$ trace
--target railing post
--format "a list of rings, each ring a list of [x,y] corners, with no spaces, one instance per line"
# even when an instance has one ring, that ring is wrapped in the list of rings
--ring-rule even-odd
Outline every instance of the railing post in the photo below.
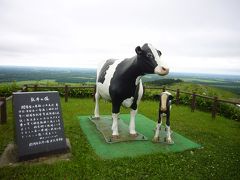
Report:
[[[196,94],[197,93],[193,92],[192,97],[191,108],[191,110],[193,113],[196,107]]]
[[[212,109],[212,118],[215,119],[216,118],[217,110],[218,98],[216,95],[213,100]]]
[[[68,102],[68,85],[65,85],[65,102]]]
[[[166,91],[166,87],[164,85],[163,87],[163,92],[165,92]]]
[[[28,92],[28,85],[26,83],[23,88],[24,93],[25,92]]]
[[[37,86],[39,85],[35,84],[34,87],[34,91],[37,91]]]
[[[3,104],[1,105],[1,109],[0,107],[1,111],[0,124],[3,124],[7,122],[7,106],[6,102],[7,104],[6,99],[5,97],[0,97],[0,103],[2,100]]]
[[[181,90],[177,89],[176,96],[176,105],[179,105],[180,97],[180,91]]]

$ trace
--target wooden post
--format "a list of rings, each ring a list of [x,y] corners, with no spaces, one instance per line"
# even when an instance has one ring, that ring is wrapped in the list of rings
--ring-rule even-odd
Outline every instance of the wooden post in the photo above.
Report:
[[[24,93],[25,92],[28,92],[28,85],[26,83],[23,88]]]
[[[34,87],[34,91],[37,91],[37,86],[39,85],[35,84]]]
[[[164,85],[163,87],[163,92],[165,92],[166,91],[166,87]]]
[[[68,85],[65,85],[65,102],[68,102]]]
[[[177,89],[176,96],[176,105],[179,105],[180,97],[180,91],[181,90]]]
[[[215,119],[216,117],[217,111],[218,97],[215,96],[213,100],[212,109],[212,118]]]
[[[5,97],[0,97],[0,104],[1,102],[0,107],[1,111],[0,124],[3,124],[7,122],[7,106],[6,102],[7,104],[6,99]]]
[[[193,92],[192,97],[191,108],[191,110],[193,113],[196,107],[196,94],[197,93]]]

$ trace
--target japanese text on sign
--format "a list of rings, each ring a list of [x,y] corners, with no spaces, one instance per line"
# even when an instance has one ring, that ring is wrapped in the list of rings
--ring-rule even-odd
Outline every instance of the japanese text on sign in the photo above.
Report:
[[[59,104],[57,103],[48,103],[49,99],[49,97],[47,96],[43,98],[35,97],[31,97],[30,100],[31,103],[21,105],[19,110],[18,111],[19,124],[21,139],[31,138],[38,139],[33,142],[29,142],[28,146],[30,147],[34,146],[37,146],[43,144],[50,144],[48,143],[63,141],[63,137],[58,137],[58,135],[57,131],[61,131],[60,115],[59,108]],[[36,104],[36,102],[41,102],[41,104],[39,103]]]

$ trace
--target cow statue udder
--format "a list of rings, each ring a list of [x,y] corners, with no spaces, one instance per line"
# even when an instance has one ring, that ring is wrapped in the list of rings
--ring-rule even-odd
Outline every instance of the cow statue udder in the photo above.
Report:
[[[112,102],[112,135],[115,139],[119,136],[118,127],[118,118],[120,110],[121,105],[131,108],[130,115],[129,132],[131,136],[137,136],[135,129],[135,117],[137,112],[138,106],[143,94],[143,87],[141,77],[147,74],[157,74],[163,76],[168,74],[169,70],[164,64],[161,58],[161,52],[153,47],[151,44],[144,44],[142,47],[138,46],[135,48],[136,54],[134,57],[121,60],[110,59],[106,61],[98,68],[97,73],[96,85],[95,102],[94,118],[100,118],[99,111],[99,100],[100,96],[103,98]]]

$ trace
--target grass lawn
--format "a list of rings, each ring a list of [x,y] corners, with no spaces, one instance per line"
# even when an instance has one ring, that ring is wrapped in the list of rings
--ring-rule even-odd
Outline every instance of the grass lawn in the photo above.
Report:
[[[70,140],[72,147],[72,156],[71,161],[60,161],[50,165],[45,164],[37,165],[23,165],[15,167],[6,167],[0,168],[0,179],[146,179],[158,179],[162,178],[167,179],[240,179],[240,123],[219,116],[214,120],[211,119],[211,114],[198,111],[192,113],[188,107],[180,106],[173,106],[171,115],[172,129],[182,135],[202,145],[204,149],[199,149],[177,153],[172,153],[166,154],[158,153],[131,158],[123,158],[108,160],[100,159],[89,144],[85,135],[81,129],[77,117],[81,115],[89,115],[93,113],[94,105],[92,99],[74,99],[70,98],[68,103],[65,103],[62,98],[62,106],[65,130],[65,134]],[[13,141],[13,125],[11,103],[8,101],[8,122],[4,125],[0,125],[0,155],[9,142]],[[151,119],[156,120],[157,114],[158,103],[153,101],[143,101],[140,105],[139,112]],[[103,114],[110,114],[111,110],[111,104],[100,101],[100,112]],[[128,113],[130,110],[122,108],[122,113]]]

